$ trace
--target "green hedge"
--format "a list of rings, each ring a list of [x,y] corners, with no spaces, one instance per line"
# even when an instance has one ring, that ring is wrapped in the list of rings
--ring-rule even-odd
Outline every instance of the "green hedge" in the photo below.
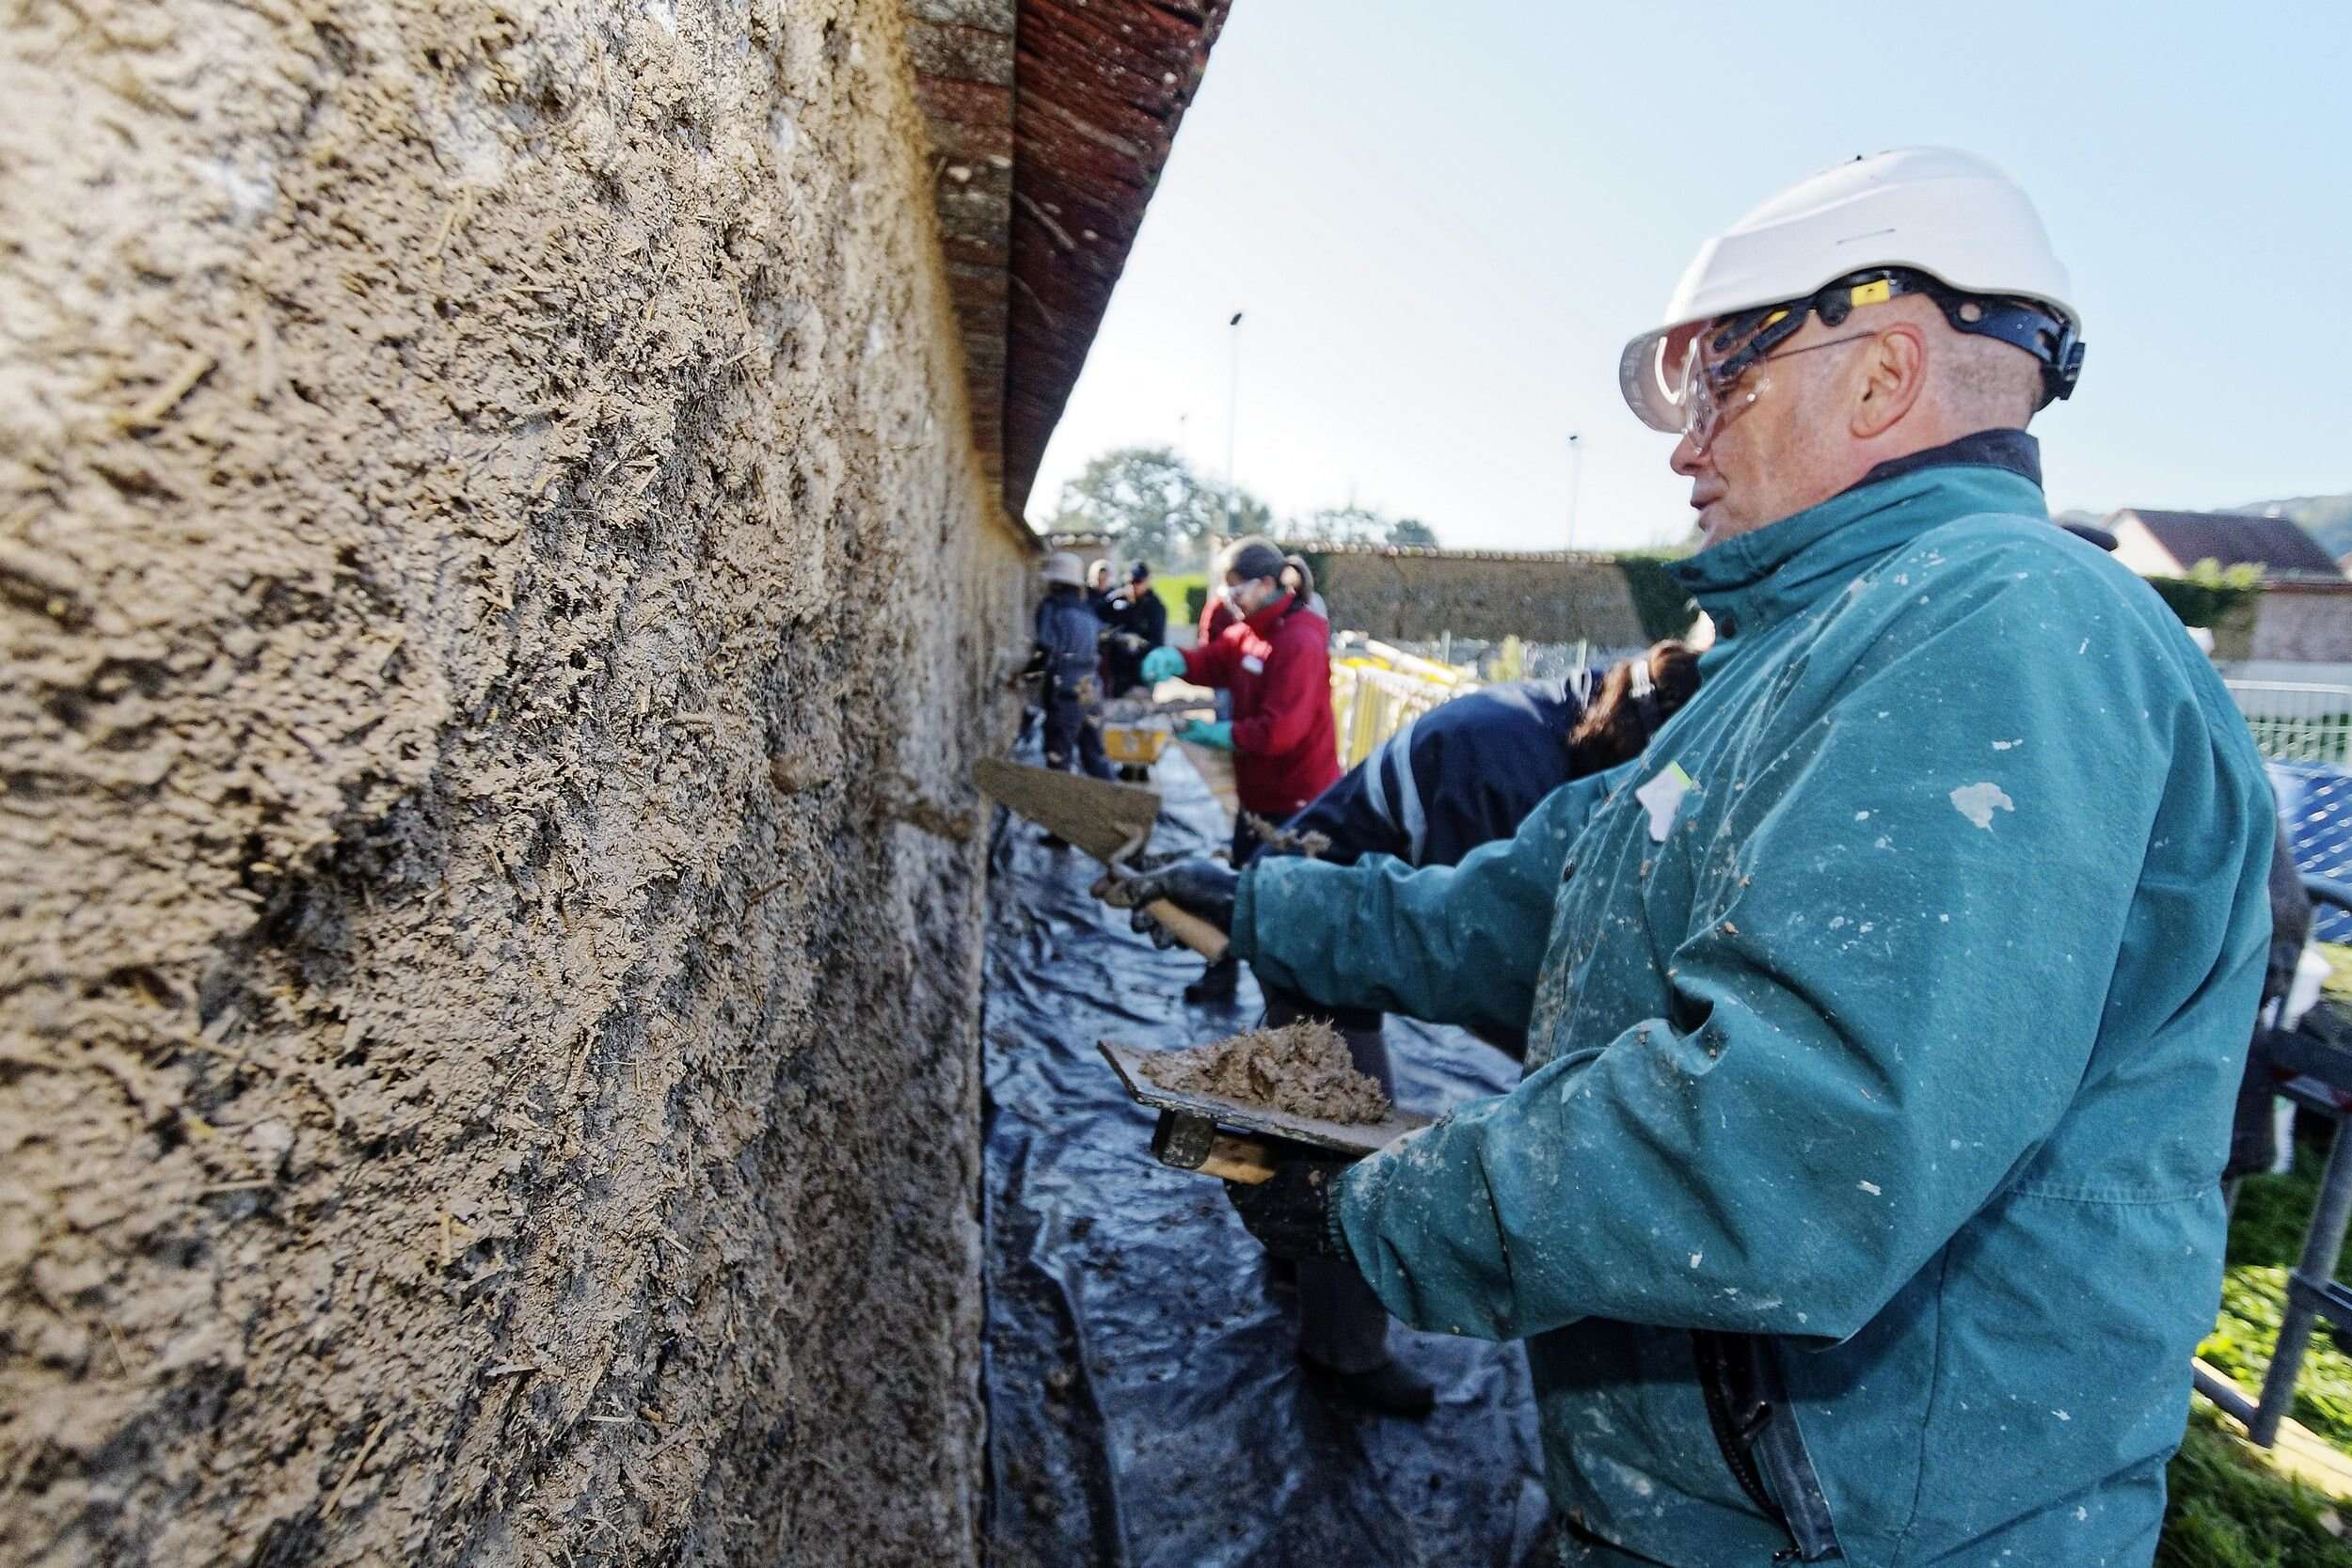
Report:
[[[1636,555],[1619,556],[1615,562],[1624,577],[1645,640],[1651,642],[1682,635],[1697,614],[1697,607],[1667,570],[1665,558]]]
[[[2259,594],[2258,588],[2198,580],[2191,578],[2153,578],[2146,579],[2185,626],[2211,629],[2224,625],[2242,607],[2250,606]]]

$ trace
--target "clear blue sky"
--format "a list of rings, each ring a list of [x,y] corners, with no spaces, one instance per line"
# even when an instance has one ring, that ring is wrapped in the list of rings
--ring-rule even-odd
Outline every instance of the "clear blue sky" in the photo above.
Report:
[[[1654,320],[1700,240],[1783,185],[1839,158],[1893,146],[1946,143],[1991,156],[2028,188],[2074,275],[2090,352],[2080,390],[2038,419],[2053,507],[2216,506],[2272,497],[2352,490],[2352,5],[2046,4],[1949,7],[1785,4],[1569,5],[1548,0],[1237,0],[1029,502],[1033,521],[1051,516],[1061,482],[1107,446],[1166,441],[1221,476],[1227,432],[1227,317],[1242,309],[1237,476],[1283,513],[1356,500],[1430,521],[1452,546],[1557,548],[1569,501],[1567,433],[1583,437],[1575,543],[1598,548],[1677,539],[1688,531],[1687,485],[1664,467],[1670,443],[1634,421],[1614,388],[1619,345]]]

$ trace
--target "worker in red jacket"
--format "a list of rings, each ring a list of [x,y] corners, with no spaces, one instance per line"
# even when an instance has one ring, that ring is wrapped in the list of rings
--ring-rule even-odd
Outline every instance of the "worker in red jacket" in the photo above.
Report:
[[[1189,650],[1158,648],[1146,657],[1142,674],[1151,683],[1177,676],[1231,693],[1231,719],[1188,723],[1176,738],[1232,752],[1241,818],[1235,825],[1232,855],[1235,868],[1248,863],[1262,843],[1246,820],[1251,815],[1278,823],[1290,816],[1340,778],[1330,692],[1327,621],[1279,581],[1287,562],[1279,549],[1263,538],[1246,537],[1231,546],[1221,560],[1228,598],[1237,617],[1212,640]],[[1184,993],[1190,1002],[1231,999],[1237,980],[1237,963],[1230,958],[1212,965]]]

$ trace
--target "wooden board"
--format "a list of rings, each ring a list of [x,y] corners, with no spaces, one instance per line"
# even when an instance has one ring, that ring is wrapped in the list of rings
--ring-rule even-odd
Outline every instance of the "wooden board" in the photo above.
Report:
[[[1375,1124],[1346,1124],[1301,1116],[1211,1095],[1165,1089],[1151,1080],[1144,1068],[1154,1053],[1104,1040],[1098,1046],[1132,1098],[1144,1106],[1205,1117],[1222,1127],[1325,1148],[1356,1158],[1373,1153],[1406,1132],[1430,1124],[1428,1117],[1392,1107],[1389,1118]]]
[[[1191,764],[1221,808],[1230,826],[1238,822],[1240,810],[1232,752],[1180,740],[1179,751]]]

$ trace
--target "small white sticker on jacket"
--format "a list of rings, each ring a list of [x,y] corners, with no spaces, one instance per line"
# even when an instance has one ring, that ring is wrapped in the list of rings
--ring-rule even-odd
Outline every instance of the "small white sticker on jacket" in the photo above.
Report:
[[[1636,789],[1634,798],[1647,810],[1649,835],[1653,842],[1664,842],[1680,804],[1694,784],[1692,778],[1677,763],[1670,763],[1665,768]]]

